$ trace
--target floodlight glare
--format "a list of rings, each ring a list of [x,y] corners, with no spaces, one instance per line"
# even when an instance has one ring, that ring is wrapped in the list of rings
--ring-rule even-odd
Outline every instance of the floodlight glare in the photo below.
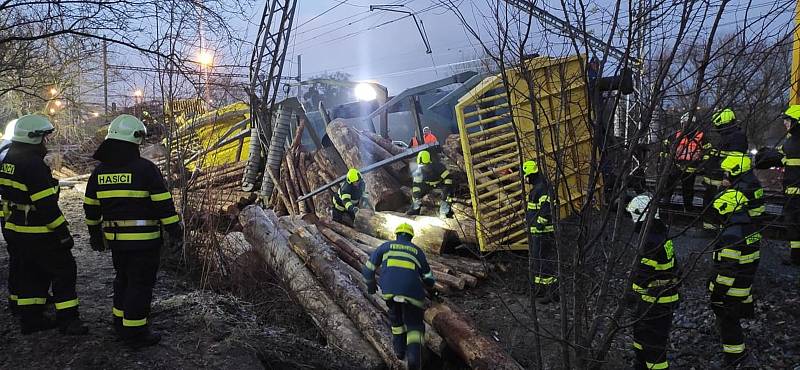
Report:
[[[366,83],[359,83],[354,89],[354,94],[357,99],[361,101],[369,101],[377,99],[377,92],[374,87],[370,84]]]

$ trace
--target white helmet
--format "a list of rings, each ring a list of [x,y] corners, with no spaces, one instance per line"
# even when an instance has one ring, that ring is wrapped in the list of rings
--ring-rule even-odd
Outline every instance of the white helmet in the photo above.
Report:
[[[54,131],[54,127],[47,117],[36,114],[30,114],[22,116],[18,119],[14,127],[14,131],[11,140],[15,142],[34,144],[38,144],[42,143],[43,138]]]
[[[14,119],[7,123],[7,124],[5,128],[4,134],[2,139],[5,140],[10,141],[12,138],[14,134],[15,126],[16,128],[17,119]]]
[[[690,112],[686,112],[681,116],[680,121],[681,124],[685,124],[689,122]],[[697,114],[694,114],[692,117],[692,123],[695,123],[697,119]]]
[[[647,211],[652,199],[650,195],[645,194],[641,194],[633,198],[628,205],[626,209],[631,215],[633,221],[636,222],[644,221]],[[654,217],[655,219],[659,219],[659,214],[657,208]]]
[[[132,115],[122,114],[113,120],[110,124],[105,139],[114,139],[128,142],[136,144],[142,144],[147,133],[145,125],[139,119]]]

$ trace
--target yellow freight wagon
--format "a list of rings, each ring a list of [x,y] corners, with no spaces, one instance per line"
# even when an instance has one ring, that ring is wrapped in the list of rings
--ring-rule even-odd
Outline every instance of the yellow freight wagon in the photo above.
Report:
[[[586,194],[589,187],[593,137],[589,114],[589,102],[582,64],[582,55],[563,58],[540,57],[526,60],[523,67],[506,70],[510,95],[500,74],[488,77],[460,99],[455,108],[480,247],[483,252],[527,249],[527,232],[524,218],[525,198],[529,189],[525,189],[520,178],[520,160],[538,159],[552,185],[558,184],[558,194],[553,197],[558,200],[559,218],[568,217],[586,203]],[[594,187],[599,190],[602,185],[598,180]],[[522,73],[530,77],[530,87]]]

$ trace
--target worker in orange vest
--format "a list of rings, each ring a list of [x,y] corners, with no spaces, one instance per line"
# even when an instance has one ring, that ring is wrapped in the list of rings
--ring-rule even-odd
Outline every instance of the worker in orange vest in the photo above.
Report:
[[[695,189],[696,175],[698,168],[702,160],[702,149],[704,136],[704,132],[696,128],[690,126],[684,131],[678,130],[675,135],[675,140],[677,144],[673,153],[674,167],[670,178],[675,180],[675,186],[680,179],[682,200],[684,206],[684,210],[689,211],[692,209]],[[671,144],[669,140],[664,140],[665,148],[662,152],[662,156],[668,156],[671,151]],[[687,112],[681,118],[681,125],[686,126],[689,122],[689,113]],[[666,194],[668,202],[672,194],[672,187]]]
[[[424,144],[433,144],[438,143],[438,138],[433,134],[428,126],[427,126],[422,129],[423,135],[423,140]],[[411,140],[411,147],[416,147],[420,145],[416,136],[414,136]]]

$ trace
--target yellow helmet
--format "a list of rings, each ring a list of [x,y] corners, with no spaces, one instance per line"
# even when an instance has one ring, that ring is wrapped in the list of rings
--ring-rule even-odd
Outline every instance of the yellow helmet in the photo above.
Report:
[[[748,156],[741,154],[743,155],[729,155],[724,158],[721,164],[722,170],[726,172],[732,176],[737,176],[741,174],[751,170],[751,160]]]
[[[414,235],[414,230],[412,226],[410,224],[406,223],[400,223],[402,224],[398,225],[395,231],[395,234],[405,233],[411,236],[412,238]]]
[[[350,168],[347,173],[346,178],[346,179],[349,184],[353,184],[361,180],[361,173],[355,168]]]
[[[722,110],[714,113],[712,119],[714,126],[720,126],[728,124],[733,122],[736,118],[733,110],[729,108],[726,108]]]
[[[724,215],[742,210],[748,202],[748,198],[741,192],[735,189],[728,189],[718,195],[714,201],[713,206],[720,215]]]
[[[430,164],[431,162],[431,156],[429,152],[425,150],[418,152],[417,160],[417,164]]]
[[[537,162],[533,160],[529,160],[524,162],[522,167],[524,176],[529,176],[527,175],[535,174],[539,172]]]
[[[796,121],[800,120],[800,105],[790,105],[783,115],[783,118],[787,118]]]

